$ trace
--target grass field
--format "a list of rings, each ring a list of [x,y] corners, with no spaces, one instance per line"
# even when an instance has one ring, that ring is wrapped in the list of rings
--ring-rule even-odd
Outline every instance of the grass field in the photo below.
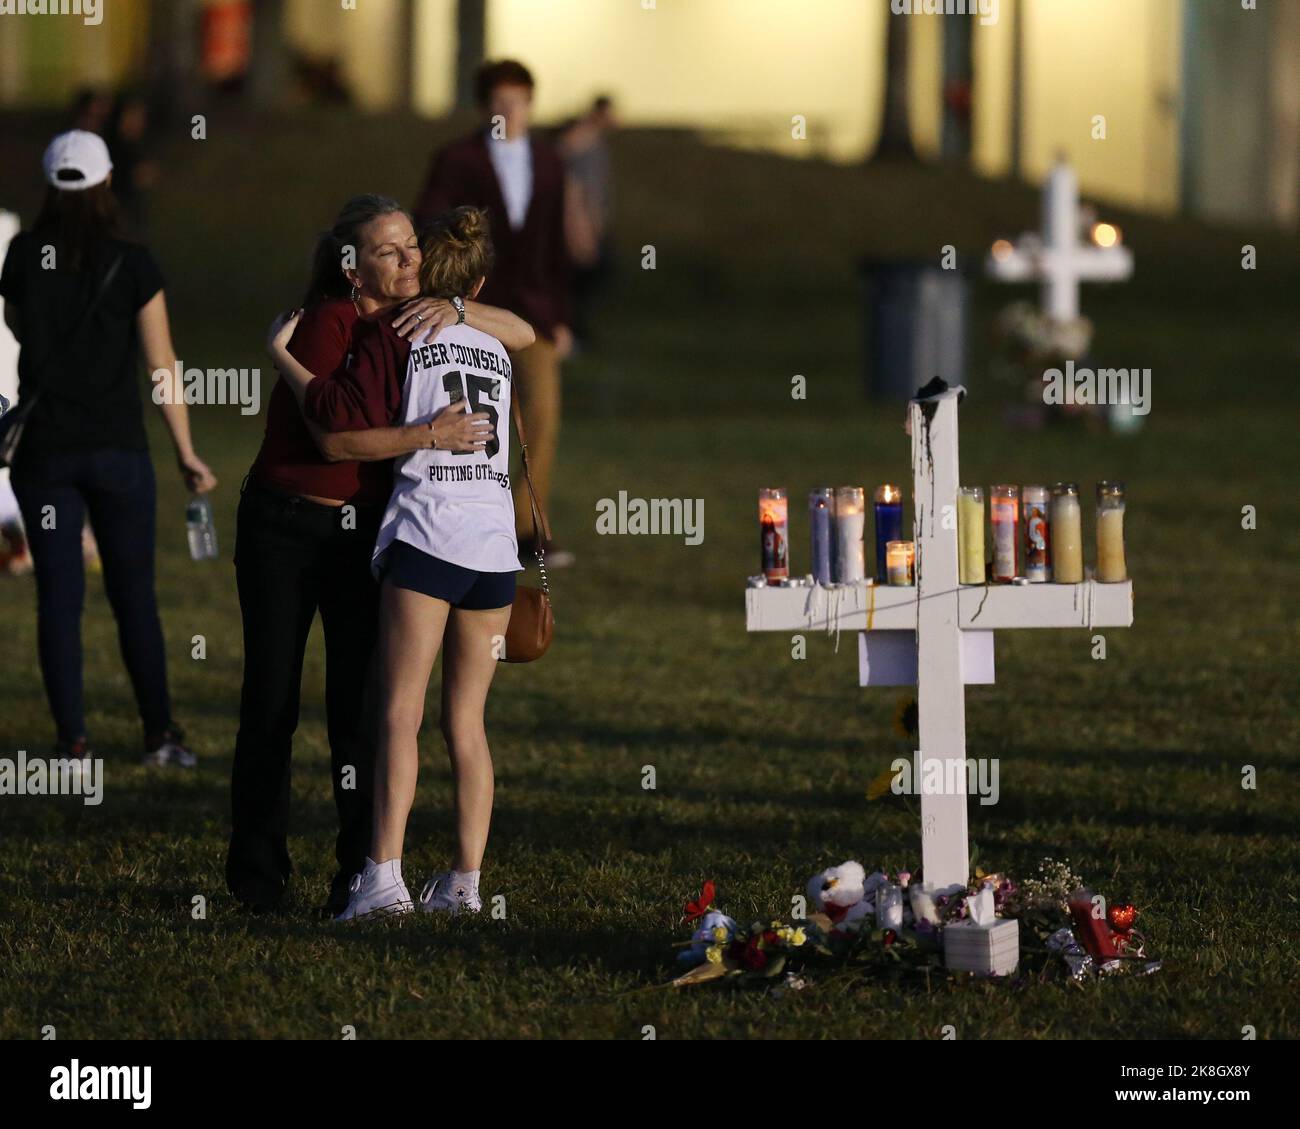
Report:
[[[1296,407],[1300,243],[1266,231],[1234,232],[1118,214],[1138,261],[1131,284],[1084,294],[1104,361],[1153,369],[1153,410],[1139,438],[1066,431],[1008,433],[986,371],[988,318],[1012,292],[976,285],[972,368],[961,432],[965,482],[1123,479],[1129,484],[1128,544],[1137,606],[1132,630],[1107,632],[1107,660],[1093,661],[1088,632],[1004,632],[998,643],[998,683],[967,693],[969,755],[1001,757],[1001,802],[970,810],[982,864],[1028,874],[1043,855],[1066,858],[1101,891],[1138,904],[1163,972],[1082,986],[938,982],[912,989],[827,977],[798,994],[664,989],[683,904],[711,876],[734,917],[783,913],[810,873],[850,857],[891,869],[919,865],[919,827],[902,808],[866,804],[865,784],[908,747],[891,730],[898,693],[856,689],[855,640],[810,636],[807,660],[792,661],[788,638],[745,635],[743,581],[758,565],[753,495],[759,486],[908,480],[901,407],[872,406],[863,398],[858,258],[970,253],[1037,222],[1033,190],[930,169],[847,169],[710,148],[684,134],[634,133],[618,143],[620,269],[597,349],[570,366],[554,523],[580,564],[555,578],[557,642],[542,663],[500,670],[488,712],[499,787],[483,890],[506,897],[506,920],[411,921],[345,929],[309,917],[330,874],[333,817],[323,719],[323,654],[312,636],[295,755],[292,913],[280,919],[242,917],[222,887],[228,783],[243,659],[230,553],[238,485],[257,448],[263,423],[226,406],[194,410],[199,449],[222,478],[216,501],[223,559],[194,565],[185,554],[182,489],[151,422],[160,486],[159,584],[176,709],[202,759],[194,774],[139,768],[137,726],[107,604],[93,583],[85,616],[89,725],[107,777],[105,801],[0,799],[0,1036],[34,1039],[50,1023],[61,1038],[336,1037],[350,1023],[361,1038],[482,1037],[660,1037],[936,1037],[950,1023],[961,1038],[1239,1038],[1246,1024],[1268,1039],[1300,1034],[1296,950],[1300,904],[1300,664]],[[275,310],[298,300],[310,238],[350,192],[381,189],[411,200],[424,166],[410,157],[448,133],[411,120],[310,115],[287,122],[214,118],[208,142],[171,145],[151,241],[168,277],[179,352],[190,366],[262,365],[263,330]],[[32,584],[0,584],[4,634],[0,747],[43,755],[53,737],[36,666]],[[618,494],[705,499],[706,539],[597,536],[595,503]],[[449,771],[431,717],[407,853],[408,880],[447,863]],[[10,119],[3,146],[6,194],[29,214],[48,121]],[[793,559],[806,563],[805,523],[794,505]],[[1259,270],[1240,270],[1241,244],[1258,246]],[[789,399],[794,373],[809,378],[807,401]],[[1257,506],[1258,530],[1241,530],[1241,506]],[[193,635],[207,637],[207,660],[189,658]],[[1258,790],[1242,790],[1242,766],[1258,768]],[[644,245],[656,246],[657,270],[639,269]],[[209,900],[206,921],[191,917],[194,896]],[[641,788],[644,765],[656,767],[657,790]]]

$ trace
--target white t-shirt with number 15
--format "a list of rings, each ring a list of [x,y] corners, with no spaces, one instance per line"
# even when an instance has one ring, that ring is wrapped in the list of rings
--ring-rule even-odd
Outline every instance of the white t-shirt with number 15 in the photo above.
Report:
[[[422,449],[395,460],[394,485],[374,551],[371,568],[379,575],[379,558],[394,540],[400,540],[446,562],[482,572],[520,572],[509,473],[511,364],[502,343],[482,332],[463,325],[442,329],[433,340],[426,336],[412,341],[403,395],[402,420],[407,425],[427,422],[468,398],[471,412],[487,412],[492,430],[485,450],[466,453]]]

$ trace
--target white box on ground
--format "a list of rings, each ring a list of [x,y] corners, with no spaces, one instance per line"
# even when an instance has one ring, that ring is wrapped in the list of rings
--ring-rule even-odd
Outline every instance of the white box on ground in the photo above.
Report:
[[[1019,924],[1017,919],[999,919],[988,925],[980,925],[968,920],[961,920],[946,926],[942,932],[945,964],[950,970],[997,975],[1009,975],[1017,970],[1019,955]]]
[[[915,686],[917,682],[917,648],[915,632],[891,630],[859,633],[859,686]],[[993,684],[995,680],[994,657],[994,632],[990,630],[966,630],[961,635],[963,683],[968,684]]]

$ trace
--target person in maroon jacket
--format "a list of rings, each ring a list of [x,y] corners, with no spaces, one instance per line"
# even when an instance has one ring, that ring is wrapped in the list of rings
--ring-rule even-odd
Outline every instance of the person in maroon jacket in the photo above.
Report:
[[[287,845],[291,741],[297,725],[305,645],[315,615],[321,615],[326,653],[325,699],[334,791],[340,827],[336,843],[337,870],[323,911],[333,916],[346,907],[350,877],[362,869],[371,834],[371,781],[376,733],[365,693],[378,626],[378,588],[370,572],[370,557],[392,482],[391,458],[419,448],[468,443],[487,418],[463,415],[427,426],[381,426],[327,435],[305,422],[301,409],[303,391],[280,379],[269,398],[264,440],[241,493],[237,519],[235,563],[244,634],[245,666],[232,779],[232,831],[226,864],[227,885],[238,901],[257,911],[278,906],[291,871]],[[358,327],[401,306],[393,325],[404,336],[461,320],[452,302],[419,297],[420,250],[410,216],[392,198],[370,195],[351,199],[318,243],[304,312],[288,348],[312,373],[331,374],[345,370]],[[511,313],[465,302],[465,322],[521,347],[532,338],[531,330]],[[376,406],[375,422],[389,424],[399,416],[400,400]]]
[[[550,144],[528,132],[534,82],[527,68],[512,59],[484,64],[477,77],[478,99],[489,121],[486,127],[436,153],[415,210],[416,225],[422,230],[441,214],[464,204],[488,210],[497,263],[481,295],[482,300],[514,312],[535,327],[539,338],[531,347],[511,353],[515,380],[528,437],[531,469],[543,509],[548,509],[553,468],[558,442],[561,402],[560,364],[572,348],[570,301],[571,271],[566,239],[566,175],[560,155]],[[514,499],[521,560],[527,563],[539,546],[526,491],[516,485]],[[547,565],[561,567],[572,562],[572,553],[553,545],[548,546]]]

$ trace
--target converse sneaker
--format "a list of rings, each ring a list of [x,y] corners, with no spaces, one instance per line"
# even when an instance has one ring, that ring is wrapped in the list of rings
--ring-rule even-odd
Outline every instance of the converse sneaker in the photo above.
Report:
[[[353,876],[349,887],[350,895],[346,908],[336,917],[335,921],[346,921],[372,916],[394,916],[412,912],[412,900],[401,876],[400,859],[391,859],[379,864],[367,858],[363,872]]]
[[[178,728],[173,727],[145,740],[146,751],[143,760],[143,764],[160,766],[173,765],[184,768],[194,768],[197,763],[197,756],[184,745],[184,733]]]
[[[426,883],[419,897],[419,910],[426,913],[439,912],[449,912],[454,914],[464,910],[477,913],[482,909],[482,904],[477,888],[463,881],[453,882],[453,873],[449,871],[431,877]]]

